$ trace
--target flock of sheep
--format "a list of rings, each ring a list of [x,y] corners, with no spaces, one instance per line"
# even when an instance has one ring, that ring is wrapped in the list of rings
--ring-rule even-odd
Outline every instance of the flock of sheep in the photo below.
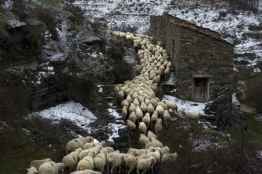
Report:
[[[74,139],[70,141],[66,144],[66,149],[67,155],[64,156],[61,163],[56,163],[49,158],[40,160],[35,160],[31,162],[30,166],[27,170],[27,174],[57,174],[67,172],[71,172],[71,174],[83,174],[122,173],[126,173],[130,174],[132,171],[136,170],[137,173],[145,173],[149,171],[153,171],[154,167],[158,166],[161,162],[175,160],[177,155],[174,153],[169,153],[169,147],[158,147],[157,143],[155,148],[152,146],[146,149],[141,149],[129,148],[126,153],[122,153],[117,150],[115,150],[111,147],[105,146],[93,137],[89,136],[87,137],[79,137]],[[145,137],[145,143],[156,138],[155,134],[149,132],[148,135],[151,138]]]
[[[127,81],[123,84],[117,85],[115,89],[118,95],[122,100],[121,104],[122,106],[122,112],[126,118],[128,128],[132,130],[138,128],[142,133],[146,134],[148,130],[152,130],[153,132],[158,133],[162,130],[164,124],[171,120],[172,116],[176,115],[177,110],[177,106],[173,103],[166,101],[161,102],[155,94],[159,84],[162,75],[170,73],[171,63],[168,59],[167,51],[158,44],[155,44],[152,42],[150,37],[146,37],[136,36],[134,34],[130,33],[114,32],[115,35],[119,37],[123,37],[131,41],[133,41],[134,47],[138,48],[138,55],[140,62],[139,68],[140,72],[133,80]]]
[[[157,134],[162,130],[164,125],[168,123],[177,112],[177,108],[175,104],[166,101],[162,102],[155,94],[162,76],[169,73],[171,67],[171,63],[168,59],[166,51],[159,45],[153,43],[150,37],[144,36],[140,36],[129,33],[113,32],[113,36],[124,38],[132,42],[135,48],[139,48],[138,55],[140,59],[139,74],[132,80],[116,86],[116,91],[121,100],[122,112],[125,117],[126,123],[130,130],[136,130],[140,131],[139,142],[144,147],[141,149],[129,148],[126,153],[121,152],[105,145],[92,137],[79,137],[69,141],[66,145],[66,154],[63,158],[61,163],[56,163],[50,159],[35,160],[31,162],[30,166],[27,170],[27,174],[52,174],[65,173],[77,174],[128,173],[135,172],[138,174],[143,173],[152,172],[164,162],[169,161],[173,161],[177,158],[177,153],[171,153],[169,147],[163,145],[158,139]]]

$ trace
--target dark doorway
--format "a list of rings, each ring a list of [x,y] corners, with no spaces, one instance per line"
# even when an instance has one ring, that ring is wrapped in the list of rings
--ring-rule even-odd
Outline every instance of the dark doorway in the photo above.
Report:
[[[193,94],[193,98],[194,100],[203,102],[208,100],[209,98],[209,79],[204,77],[200,77],[202,78],[194,78]]]

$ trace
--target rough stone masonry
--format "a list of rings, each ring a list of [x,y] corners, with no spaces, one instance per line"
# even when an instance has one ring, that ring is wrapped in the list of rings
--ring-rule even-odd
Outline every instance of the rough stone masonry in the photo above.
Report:
[[[202,28],[188,22],[167,14],[162,15],[164,16],[151,16],[151,25],[150,34],[157,40],[162,42],[172,60],[173,71],[175,72],[176,80],[176,87],[177,91],[176,93],[179,97],[190,100],[206,102],[207,101],[214,100],[218,96],[226,89],[232,90],[234,85],[233,60],[233,45],[223,40],[219,34],[208,29]]]

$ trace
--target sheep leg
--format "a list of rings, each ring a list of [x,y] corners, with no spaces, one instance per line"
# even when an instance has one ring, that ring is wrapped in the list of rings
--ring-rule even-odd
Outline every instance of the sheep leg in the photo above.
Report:
[[[140,174],[140,169],[139,171],[138,167],[136,173],[139,174]]]
[[[133,170],[134,169],[130,168],[128,170],[128,174],[130,174]]]
[[[110,174],[115,174],[113,173],[114,171],[114,167],[112,165],[110,172]]]
[[[155,167],[153,165],[151,168],[151,173],[154,174],[155,172]]]
[[[111,165],[109,163],[107,166],[107,174],[111,174]]]
[[[118,173],[121,174],[122,174],[121,171],[122,170],[121,165],[120,165],[118,169]]]

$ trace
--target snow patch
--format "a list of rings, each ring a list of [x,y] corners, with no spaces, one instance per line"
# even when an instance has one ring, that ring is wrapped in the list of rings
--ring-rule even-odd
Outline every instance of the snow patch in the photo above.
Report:
[[[121,119],[122,118],[120,114],[114,109],[110,108],[108,108],[108,110],[109,114],[115,118],[116,119]]]
[[[227,5],[218,7],[202,6],[196,6],[192,8],[192,6],[183,6],[183,3],[170,0],[133,0],[129,1],[113,0],[76,0],[74,4],[84,10],[88,16],[99,17],[105,18],[109,22],[109,27],[113,30],[127,31],[141,33],[147,32],[150,26],[150,15],[161,15],[165,12],[185,20],[192,22],[201,27],[208,28],[223,35],[224,39],[231,43],[236,45],[235,52],[237,54],[235,61],[241,63],[241,60],[246,61],[251,68],[255,68],[258,61],[262,61],[262,42],[260,38],[256,39],[257,31],[253,31],[249,28],[260,26],[262,20],[261,15],[246,11],[236,11],[231,13]],[[262,6],[262,1],[259,6]],[[250,55],[246,55],[247,52]]]
[[[108,141],[113,142],[114,142],[115,137],[116,138],[119,138],[120,137],[119,134],[119,130],[122,129],[126,128],[126,124],[125,126],[124,123],[110,123],[108,126],[111,131],[112,129],[112,133],[113,134],[109,135]],[[116,120],[122,118],[121,116],[115,109],[109,108],[108,110],[109,114],[115,118]]]
[[[13,0],[6,0],[2,6],[4,9],[12,9],[13,5],[14,1],[13,3]]]
[[[108,141],[113,142],[114,142],[115,137],[116,138],[119,138],[120,137],[119,132],[120,129],[122,129],[126,128],[126,126],[122,124],[112,123],[111,123],[107,126],[111,129],[109,130],[112,130],[112,134],[109,136]]]
[[[207,103],[194,102],[180,99],[174,96],[165,95],[163,98],[163,100],[166,100],[174,102],[177,106],[178,108],[178,112],[180,113],[184,113],[185,115],[186,116],[194,118],[200,117],[198,116],[202,115],[206,115],[204,111],[205,108]]]
[[[91,16],[99,18],[103,17],[107,19],[109,23],[109,27],[115,30],[119,30],[123,31],[130,28],[134,29],[137,33],[142,33],[146,32],[149,28],[150,22],[150,15],[162,15],[172,0],[153,0],[155,1],[147,0],[135,0],[129,1],[113,0],[76,0],[74,4],[75,5],[81,8],[85,11],[87,16]]]
[[[104,92],[103,85],[97,85],[98,91],[99,93],[103,93]]]
[[[237,97],[237,94],[235,93],[233,94],[232,95],[232,104],[233,104],[240,107],[240,102]]]
[[[75,101],[71,101],[66,103],[57,105],[57,106],[46,109],[42,111],[33,113],[33,115],[39,116],[39,117],[51,120],[54,124],[58,124],[60,121],[64,120],[68,120],[75,124],[77,126],[84,129],[85,130],[90,131],[90,129],[89,124],[93,122],[97,119],[95,115],[87,108],[83,106],[79,103],[73,102]]]

